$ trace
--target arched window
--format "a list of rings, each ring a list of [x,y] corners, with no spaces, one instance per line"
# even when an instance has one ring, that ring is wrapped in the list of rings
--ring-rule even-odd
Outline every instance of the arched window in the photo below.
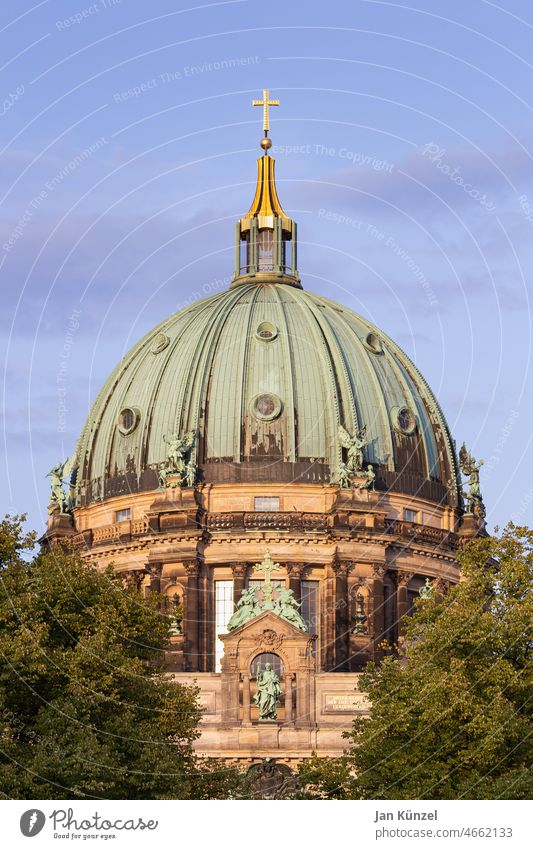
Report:
[[[281,680],[283,673],[283,665],[280,657],[273,653],[267,653],[265,652],[255,657],[251,664],[250,673],[252,678],[256,678],[259,669],[264,670],[266,663],[270,663],[273,670]]]

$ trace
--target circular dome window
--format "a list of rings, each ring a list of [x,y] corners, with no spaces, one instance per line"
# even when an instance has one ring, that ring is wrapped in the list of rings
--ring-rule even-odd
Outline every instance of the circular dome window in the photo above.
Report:
[[[404,406],[396,410],[394,421],[395,427],[401,432],[406,435],[410,435],[415,432],[417,425],[416,417],[413,411],[409,408]]]
[[[364,341],[365,346],[374,353],[379,354],[383,352],[383,348],[381,340],[379,336],[373,332],[369,332]]]
[[[119,430],[122,435],[127,435],[134,431],[138,424],[140,416],[139,412],[136,408],[126,407],[120,411],[118,419],[118,426]]]
[[[255,417],[263,421],[272,421],[280,415],[282,407],[282,402],[277,396],[269,393],[264,393],[255,397],[252,402],[252,411]]]
[[[259,324],[256,331],[256,338],[261,341],[266,342],[271,341],[276,338],[278,334],[278,330],[274,324],[268,321],[264,321]]]
[[[157,354],[164,350],[168,345],[170,341],[169,337],[165,333],[161,332],[154,337],[150,350],[153,354]]]

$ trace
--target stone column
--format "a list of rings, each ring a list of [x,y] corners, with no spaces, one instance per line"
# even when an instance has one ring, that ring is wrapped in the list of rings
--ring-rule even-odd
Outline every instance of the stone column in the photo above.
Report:
[[[185,642],[185,659],[187,671],[198,672],[198,658],[199,614],[198,581],[198,564],[196,560],[183,563],[187,574],[186,613],[184,626]]]
[[[231,567],[233,575],[233,594],[234,606],[236,607],[239,600],[240,600],[242,592],[245,587],[247,570],[247,563],[236,563],[231,563]]]
[[[373,563],[372,568],[371,591],[372,633],[374,648],[374,659],[377,660],[382,656],[383,652],[380,645],[385,638],[384,591],[384,586],[383,581],[386,571],[386,565],[382,563]]]
[[[301,726],[308,726],[310,722],[309,689],[309,675],[307,669],[299,669],[296,674],[296,725]]]
[[[147,565],[147,570],[149,574],[149,592],[157,593],[161,593],[161,582],[162,568],[163,568],[161,563],[151,563]]]
[[[349,662],[350,644],[349,603],[348,584],[348,576],[351,569],[351,563],[340,561],[334,566],[335,576],[335,671],[348,671]]]
[[[332,566],[329,562],[324,568],[325,579],[323,592],[321,600],[320,611],[321,654],[320,663],[321,668],[325,671],[333,671],[335,668],[335,606],[336,602],[335,595],[335,574]]]
[[[407,588],[410,581],[413,576],[412,572],[397,572],[396,577],[397,627],[398,638],[403,637],[405,632],[405,619],[408,609],[408,595]]]
[[[251,725],[251,704],[250,681],[250,674],[243,674],[243,725]]]
[[[301,604],[301,578],[303,569],[303,565],[298,563],[288,563],[286,567],[289,580],[289,588],[293,591],[295,599]]]
[[[285,707],[285,723],[288,724],[292,723],[292,674],[285,674],[285,697],[284,701]]]

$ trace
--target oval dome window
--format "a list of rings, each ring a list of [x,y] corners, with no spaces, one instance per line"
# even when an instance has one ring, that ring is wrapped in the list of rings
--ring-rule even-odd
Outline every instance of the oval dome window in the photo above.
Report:
[[[255,397],[252,402],[252,411],[255,417],[263,421],[270,421],[276,418],[280,415],[282,407],[281,400],[275,395],[268,393],[263,393]]]
[[[164,333],[160,331],[154,338],[151,345],[150,350],[153,354],[159,353],[165,349],[168,345],[170,341],[169,337]]]
[[[405,406],[397,409],[395,416],[395,427],[405,435],[410,435],[415,432],[417,425],[416,417],[413,411]]]
[[[364,341],[365,346],[374,353],[379,354],[383,352],[383,348],[381,340],[379,336],[373,332],[369,332]]]
[[[263,321],[258,326],[255,334],[257,339],[264,342],[272,341],[278,334],[278,330],[274,324],[268,321]]]
[[[127,435],[134,431],[138,424],[140,416],[139,412],[136,408],[130,407],[126,407],[120,411],[118,419],[118,426],[119,430],[122,435]]]

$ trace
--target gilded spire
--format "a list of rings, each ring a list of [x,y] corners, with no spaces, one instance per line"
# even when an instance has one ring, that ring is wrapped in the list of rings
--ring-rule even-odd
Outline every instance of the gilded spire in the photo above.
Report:
[[[263,90],[263,98],[251,101],[253,106],[261,106],[263,110],[263,129],[264,135],[260,143],[264,153],[258,160],[257,184],[254,198],[248,213],[239,220],[236,226],[235,259],[235,273],[232,286],[240,285],[254,281],[264,281],[284,283],[301,287],[296,264],[296,224],[284,212],[277,194],[274,171],[276,161],[267,154],[272,144],[268,135],[270,126],[269,119],[269,107],[281,105],[278,99],[271,99],[269,90]]]
[[[278,217],[283,220],[284,229],[289,229],[289,219],[283,210],[277,194],[275,182],[275,160],[268,155],[268,151],[272,144],[271,140],[268,136],[270,127],[269,112],[269,106],[280,106],[280,99],[271,99],[269,90],[263,90],[263,99],[252,99],[252,106],[263,106],[263,126],[264,136],[261,140],[260,144],[264,151],[264,155],[257,160],[258,170],[256,192],[250,209],[243,219],[247,219],[258,215],[261,222],[258,226],[273,227],[273,217]]]
[[[249,218],[257,215],[264,224],[258,226],[273,226],[273,218],[276,217],[282,218],[287,230],[289,226],[288,223],[289,219],[282,207],[278,197],[275,181],[275,160],[267,154],[258,159],[257,165],[258,169],[256,190],[255,195],[250,208],[244,218]]]

